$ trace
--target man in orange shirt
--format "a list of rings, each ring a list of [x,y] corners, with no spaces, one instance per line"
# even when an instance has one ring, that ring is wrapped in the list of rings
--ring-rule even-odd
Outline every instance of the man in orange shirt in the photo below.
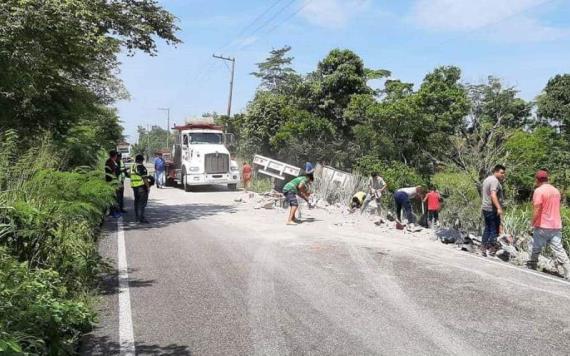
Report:
[[[243,165],[242,169],[242,173],[243,183],[245,191],[248,191],[251,185],[252,177],[252,167],[246,162],[244,162]]]
[[[570,279],[570,261],[566,252],[562,244],[562,224],[560,212],[560,208],[561,196],[559,191],[549,183],[549,173],[545,170],[539,170],[535,176],[535,180],[536,188],[533,195],[533,216],[532,220],[533,230],[533,244],[531,256],[527,264],[529,268],[536,269],[539,255],[544,247],[549,244],[558,262],[563,266],[566,279]]]

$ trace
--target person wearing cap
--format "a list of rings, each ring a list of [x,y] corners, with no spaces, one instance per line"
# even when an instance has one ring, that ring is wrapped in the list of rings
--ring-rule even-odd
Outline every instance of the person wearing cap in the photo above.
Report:
[[[549,245],[555,256],[558,263],[562,265],[564,269],[564,277],[570,280],[570,261],[566,252],[562,244],[562,223],[560,211],[561,197],[559,190],[549,183],[549,172],[546,170],[539,170],[535,176],[535,189],[532,200],[533,204],[533,214],[532,218],[533,236],[533,243],[531,255],[527,265],[531,269],[537,269],[538,258],[543,248],[547,245]]]
[[[145,209],[147,204],[150,187],[149,179],[147,170],[143,163],[144,161],[144,155],[138,154],[135,158],[135,163],[131,167],[130,175],[131,185],[134,195],[134,205],[136,221],[142,223],[149,223],[145,218]]]
[[[283,193],[290,207],[288,218],[287,225],[297,225],[298,221],[295,216],[297,211],[299,207],[297,196],[298,196],[305,200],[309,205],[311,207],[309,200],[309,192],[308,188],[309,184],[315,180],[313,175],[314,171],[311,166],[311,170],[305,171],[305,174],[295,178],[286,184],[283,188]]]
[[[502,227],[504,196],[502,185],[505,179],[505,175],[506,167],[499,164],[494,167],[492,174],[483,181],[482,186],[482,202],[481,209],[485,224],[481,246],[481,255],[485,257],[488,255],[494,256],[496,252],[496,248],[497,238],[501,231]]]

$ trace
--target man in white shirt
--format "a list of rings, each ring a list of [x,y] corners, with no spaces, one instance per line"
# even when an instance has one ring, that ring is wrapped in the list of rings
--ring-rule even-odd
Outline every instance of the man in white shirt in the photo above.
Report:
[[[412,211],[411,200],[417,197],[422,198],[424,193],[423,187],[419,186],[414,187],[400,188],[395,192],[394,197],[396,208],[396,217],[398,222],[401,222],[401,214],[403,208],[406,218],[409,224],[413,224],[415,219]]]

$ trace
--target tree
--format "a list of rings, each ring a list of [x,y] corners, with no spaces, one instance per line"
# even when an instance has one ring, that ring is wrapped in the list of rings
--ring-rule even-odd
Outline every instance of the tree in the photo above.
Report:
[[[157,52],[155,38],[161,38],[174,45],[179,42],[174,33],[178,29],[174,24],[175,18],[159,6],[155,0],[62,0],[40,1],[7,0],[0,2],[0,101],[0,130],[15,129],[31,142],[38,133],[47,130],[62,138],[78,121],[81,113],[88,111],[97,112],[100,106],[111,104],[115,99],[124,97],[125,92],[116,74],[118,70],[118,54],[123,46],[131,54],[138,50],[153,55]]]
[[[505,88],[499,80],[490,76],[487,83],[466,86],[468,96],[471,103],[469,113],[461,126],[460,134],[451,140],[451,144],[445,159],[461,171],[468,172],[477,186],[497,163],[506,163],[508,155],[505,144],[515,130],[525,128],[530,122],[530,113],[532,109],[532,103],[528,103],[517,97],[517,91],[511,87]],[[513,168],[513,162],[507,165],[509,169]]]
[[[537,113],[539,117],[546,122],[559,128],[563,133],[568,134],[568,128],[570,124],[570,74],[565,74],[561,75],[557,75],[549,80],[543,92],[538,98],[537,102],[538,108]]]
[[[251,75],[261,79],[260,88],[281,93],[291,93],[295,84],[299,82],[300,78],[291,66],[292,62],[294,58],[287,55],[291,49],[290,45],[281,48],[271,50],[268,58],[264,61],[256,64],[258,68],[258,72],[252,72]]]
[[[169,135],[168,131],[158,126],[153,126],[149,131],[141,126],[137,128],[139,138],[137,143],[132,146],[133,154],[143,154],[148,161],[152,157],[158,152],[166,148],[165,146],[166,142],[167,135]],[[169,142],[175,142],[175,134],[170,134]]]
[[[517,97],[518,91],[513,87],[504,87],[499,79],[491,76],[489,76],[486,84],[468,85],[468,90],[473,107],[469,120],[466,124],[468,130],[476,130],[484,126],[489,126],[515,128],[523,127],[530,123],[530,115],[532,108],[532,103],[527,102],[522,99]]]
[[[249,103],[244,117],[241,123],[240,136],[240,152],[244,155],[249,157],[256,153],[264,155],[270,155],[273,151],[271,141],[283,124],[287,121],[286,110],[290,104],[286,96],[267,91],[258,91],[253,100]]]

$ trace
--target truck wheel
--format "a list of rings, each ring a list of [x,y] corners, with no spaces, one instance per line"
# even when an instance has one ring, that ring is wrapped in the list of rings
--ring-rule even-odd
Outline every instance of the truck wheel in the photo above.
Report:
[[[187,175],[185,169],[183,174],[182,181],[184,188],[185,191],[187,192],[191,192],[191,187],[187,182]]]
[[[237,184],[228,184],[228,186],[227,184],[228,190],[232,191],[236,191],[237,189]]]

